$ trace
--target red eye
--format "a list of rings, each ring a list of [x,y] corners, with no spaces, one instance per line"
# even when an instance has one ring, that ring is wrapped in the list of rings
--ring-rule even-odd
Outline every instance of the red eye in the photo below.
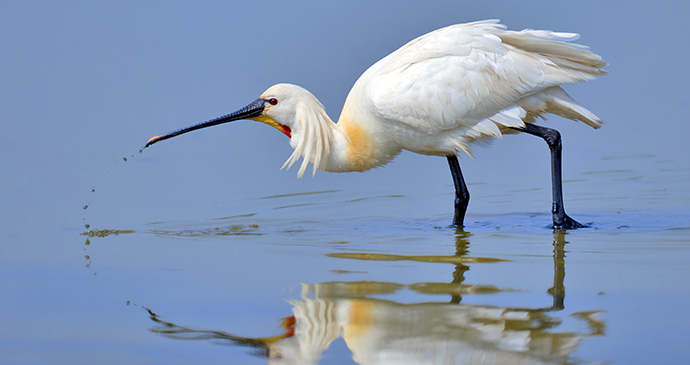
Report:
[[[272,105],[276,105],[278,102],[278,100],[276,98],[272,98],[267,101]]]

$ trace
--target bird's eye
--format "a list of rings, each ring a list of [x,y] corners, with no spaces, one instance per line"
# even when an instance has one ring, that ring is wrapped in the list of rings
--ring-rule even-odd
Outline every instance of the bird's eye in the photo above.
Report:
[[[276,105],[278,102],[278,100],[276,98],[272,98],[267,101],[272,105]]]

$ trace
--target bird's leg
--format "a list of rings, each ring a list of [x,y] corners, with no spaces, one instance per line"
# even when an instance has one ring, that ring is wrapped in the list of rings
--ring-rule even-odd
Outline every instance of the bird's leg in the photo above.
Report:
[[[447,157],[455,187],[454,213],[453,224],[458,227],[463,227],[465,214],[470,200],[470,195],[464,180],[456,154]]]
[[[561,153],[562,149],[561,138],[560,134],[557,130],[528,123],[522,129],[514,128],[526,133],[543,138],[547,143],[551,152],[552,191],[553,199],[552,212],[554,229],[570,229],[586,227],[568,216],[565,212],[563,201],[562,182]]]

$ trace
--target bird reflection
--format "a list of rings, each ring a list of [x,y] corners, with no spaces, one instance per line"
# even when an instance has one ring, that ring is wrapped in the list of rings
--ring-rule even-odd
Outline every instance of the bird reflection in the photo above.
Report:
[[[283,334],[264,338],[249,338],[213,330],[195,330],[162,320],[150,309],[151,319],[158,324],[151,331],[176,339],[217,340],[234,345],[252,348],[255,355],[266,357],[269,364],[317,364],[333,341],[342,337],[352,354],[352,359],[359,364],[411,364],[434,363],[491,364],[564,364],[576,361],[570,357],[584,337],[603,335],[605,327],[596,311],[576,313],[571,316],[585,323],[583,332],[559,330],[562,320],[553,313],[564,309],[565,287],[565,232],[554,231],[554,284],[547,292],[553,297],[552,305],[535,308],[523,308],[468,304],[462,304],[462,295],[490,289],[462,284],[472,262],[490,262],[499,263],[503,260],[469,257],[469,233],[459,231],[456,237],[456,255],[452,257],[436,256],[367,255],[358,258],[366,260],[403,260],[456,263],[451,284],[437,283],[420,283],[409,285],[380,282],[328,282],[302,285],[301,299],[292,301],[293,315],[282,320]],[[395,292],[404,288],[415,290],[423,293],[450,294],[450,303],[429,302],[406,304],[370,297]],[[496,292],[504,289],[494,288]]]
[[[471,234],[460,229],[459,229],[456,235],[456,256],[462,257],[467,255],[469,252],[469,237]],[[465,279],[465,272],[469,270],[469,266],[462,263],[457,264],[454,272],[453,273],[453,284],[462,284]],[[451,303],[457,304],[461,302],[462,298],[460,293],[451,295]]]

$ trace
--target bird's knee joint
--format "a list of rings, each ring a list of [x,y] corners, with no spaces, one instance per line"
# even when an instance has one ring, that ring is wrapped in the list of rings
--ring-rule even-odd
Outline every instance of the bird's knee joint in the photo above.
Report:
[[[455,200],[455,205],[461,207],[467,207],[469,203],[469,197],[457,197]]]
[[[550,148],[560,148],[561,146],[561,137],[560,132],[554,129],[550,129],[544,134],[544,138]]]

